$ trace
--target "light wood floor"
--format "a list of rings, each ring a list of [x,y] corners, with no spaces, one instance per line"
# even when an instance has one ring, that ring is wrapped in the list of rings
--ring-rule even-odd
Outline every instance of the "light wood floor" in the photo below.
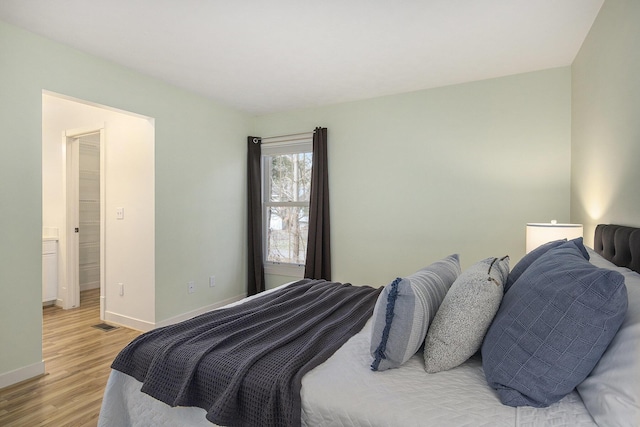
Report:
[[[101,323],[99,317],[99,289],[82,292],[80,309],[65,310],[55,307],[43,308],[43,355],[45,362],[46,375],[0,390],[0,426],[96,426],[103,393],[110,370],[110,365],[117,354],[126,344],[141,333],[124,327],[105,332],[91,326]]]

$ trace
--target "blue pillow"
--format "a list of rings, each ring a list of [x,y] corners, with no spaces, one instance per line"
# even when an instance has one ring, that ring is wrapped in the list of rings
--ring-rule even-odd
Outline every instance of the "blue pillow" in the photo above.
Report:
[[[460,274],[459,256],[455,254],[434,263],[405,278],[399,278],[385,287],[378,297],[372,317],[372,323],[370,350],[372,358],[371,369],[375,371],[382,371],[387,369],[399,367],[418,351],[424,342],[427,330],[446,294],[450,287]]]
[[[485,338],[482,348],[483,365],[487,381],[497,392],[502,403],[511,406],[525,406],[544,407],[556,402],[569,393],[586,378],[597,363],[622,323],[627,309],[627,293],[623,276],[615,271],[597,268],[586,260],[581,248],[582,242],[569,241],[547,252],[530,265],[505,295],[500,308]]]
[[[542,245],[525,255],[516,265],[510,273],[504,288],[504,292],[507,292],[509,288],[513,285],[526,269],[530,267],[531,264],[551,249],[559,246],[567,242],[567,239],[558,240],[549,242]],[[582,237],[581,237],[570,240],[580,251],[586,260],[590,259],[589,253],[584,246]]]
[[[506,282],[504,286],[504,292],[507,292],[508,290],[513,284],[530,265],[541,256],[551,249],[561,245],[567,241],[565,238],[561,240],[551,241],[540,246],[528,253],[515,265],[509,274]]]

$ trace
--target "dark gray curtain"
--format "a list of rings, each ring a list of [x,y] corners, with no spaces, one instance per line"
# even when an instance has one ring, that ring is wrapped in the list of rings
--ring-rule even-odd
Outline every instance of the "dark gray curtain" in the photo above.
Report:
[[[247,291],[248,295],[254,295],[265,290],[265,284],[263,258],[262,225],[261,188],[261,138],[248,136],[248,141],[248,247],[248,282]]]
[[[311,185],[308,242],[304,278],[331,280],[330,232],[328,175],[327,156],[327,129],[318,127],[314,130],[313,143],[313,159]]]

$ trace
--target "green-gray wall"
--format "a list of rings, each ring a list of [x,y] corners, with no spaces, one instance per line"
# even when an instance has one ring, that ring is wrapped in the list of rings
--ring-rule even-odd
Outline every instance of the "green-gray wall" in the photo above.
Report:
[[[156,323],[244,293],[245,239],[245,137],[250,134],[269,136],[311,131],[316,126],[328,127],[335,279],[381,285],[452,252],[460,252],[465,266],[483,257],[510,253],[513,263],[524,253],[524,223],[554,219],[586,223],[585,236],[590,237],[589,227],[601,221],[639,225],[640,195],[633,190],[640,177],[632,162],[639,157],[640,64],[638,58],[640,3],[633,1],[607,0],[573,66],[345,104],[253,117],[0,22],[0,127],[3,131],[0,161],[0,289],[0,374],[41,362],[41,97],[43,89],[155,118]],[[204,284],[215,273],[218,286],[189,296],[185,293],[188,280]]]
[[[0,127],[2,134],[0,165],[0,289],[0,375],[42,362],[41,252],[42,214],[41,168],[42,148],[42,89],[155,118],[155,278],[155,318],[156,322],[223,300],[243,295],[245,289],[244,208],[246,148],[243,143],[249,130],[250,116],[132,71],[0,22]],[[193,279],[199,286],[198,293],[187,295],[187,283]],[[216,288],[205,286],[208,276],[216,274]]]
[[[524,253],[525,222],[569,221],[570,161],[570,68],[555,69],[337,105],[262,116],[253,121],[253,134],[263,137],[309,131],[320,125],[328,129],[333,265],[334,279],[359,284],[383,285],[451,253],[460,253],[464,267],[486,257],[509,254],[515,263]]]
[[[640,226],[640,168],[637,163],[640,158],[640,2],[636,0],[606,0],[572,67],[572,165],[571,220],[585,225],[585,241],[591,244],[595,225],[599,223],[611,223],[635,226]]]

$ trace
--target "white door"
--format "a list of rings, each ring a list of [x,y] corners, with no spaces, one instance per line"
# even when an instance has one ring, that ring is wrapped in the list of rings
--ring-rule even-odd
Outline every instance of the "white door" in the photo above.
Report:
[[[67,132],[67,248],[66,252],[67,258],[65,301],[64,308],[73,308],[80,306],[80,291],[84,288],[100,287],[100,318],[104,321],[105,305],[105,256],[104,197],[105,193],[104,166],[104,129],[85,131],[82,134]]]
[[[66,259],[65,278],[62,285],[63,309],[69,309],[78,307],[80,303],[79,274],[79,184],[79,138],[67,136],[66,155],[66,197],[67,201],[66,218],[66,231],[65,235],[66,239]]]

